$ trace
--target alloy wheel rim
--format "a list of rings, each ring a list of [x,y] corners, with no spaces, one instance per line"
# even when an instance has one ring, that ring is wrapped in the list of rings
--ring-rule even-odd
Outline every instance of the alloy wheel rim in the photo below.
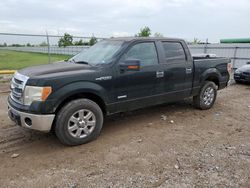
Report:
[[[206,89],[203,95],[203,100],[204,104],[208,106],[211,105],[212,101],[213,103],[215,93],[214,88],[210,87],[206,88]]]
[[[68,125],[68,131],[72,137],[77,138],[82,138],[86,137],[92,133],[96,125],[96,119],[95,114],[91,111],[87,109],[82,109],[77,111],[69,118]]]

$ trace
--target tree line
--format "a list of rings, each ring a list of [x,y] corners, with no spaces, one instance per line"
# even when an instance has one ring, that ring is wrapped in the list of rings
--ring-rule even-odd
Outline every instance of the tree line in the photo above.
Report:
[[[95,44],[99,40],[93,35],[88,41],[84,41],[81,39],[77,41],[74,41],[73,39],[74,37],[68,33],[64,33],[63,37],[60,38],[58,42],[58,46],[60,47],[73,46],[91,46]],[[147,26],[143,27],[142,27],[138,33],[133,36],[137,37],[148,37],[152,36],[151,29]],[[27,45],[15,44],[8,45],[5,43],[1,44],[0,43],[0,47],[4,47],[11,46],[16,47],[29,46],[27,47],[36,46],[29,43],[25,44]],[[195,38],[194,39],[191,43],[190,41],[189,44],[203,44],[199,39]],[[152,35],[155,37],[163,37],[163,34],[157,32]],[[47,46],[49,45],[45,42],[42,42],[42,43],[37,46]],[[112,36],[111,38],[113,38]]]
[[[58,44],[59,47],[63,47],[76,45],[77,46],[91,46],[95,44],[98,40],[97,39],[94,35],[91,37],[89,41],[84,41],[81,39],[78,41],[73,41],[73,36],[67,33],[65,33],[64,36],[59,39]]]
[[[58,44],[59,47],[63,47],[75,45],[81,46],[82,45],[86,45],[91,46],[95,44],[98,41],[96,37],[92,36],[88,42],[83,42],[81,38],[79,41],[77,41],[73,42],[73,36],[67,33],[65,33],[64,36],[59,39]],[[139,33],[135,34],[135,37],[150,37],[151,35],[151,30],[148,26],[141,28]],[[155,37],[163,37],[163,35],[162,34],[157,32],[157,33],[154,34]],[[112,36],[111,38],[113,38]]]

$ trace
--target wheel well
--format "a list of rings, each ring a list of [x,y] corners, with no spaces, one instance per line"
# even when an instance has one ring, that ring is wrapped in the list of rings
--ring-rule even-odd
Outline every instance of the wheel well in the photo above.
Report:
[[[56,111],[56,115],[60,109],[66,104],[73,100],[80,99],[80,98],[84,98],[89,99],[93,101],[99,105],[104,115],[106,115],[106,106],[104,102],[101,97],[98,96],[94,94],[90,93],[77,93],[79,94],[75,94],[68,97],[63,101],[60,104],[57,108]]]
[[[211,81],[214,82],[219,88],[219,79],[215,76],[210,76],[204,81]]]

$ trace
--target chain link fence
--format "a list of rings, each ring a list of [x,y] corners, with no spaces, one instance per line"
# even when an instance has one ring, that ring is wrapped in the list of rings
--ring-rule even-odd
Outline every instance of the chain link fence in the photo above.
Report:
[[[226,57],[231,59],[232,66],[234,69],[237,68],[241,67],[241,66],[246,64],[246,63],[250,62],[250,43],[242,44],[244,43],[239,43],[237,44],[233,43],[231,44],[201,44],[189,45],[189,48],[192,54],[197,54],[201,53],[210,54],[214,54],[218,57]]]
[[[58,44],[59,39],[64,36],[56,35],[40,35],[20,34],[0,33],[0,39],[2,46],[0,49],[9,50],[28,52],[35,52],[48,54],[48,58],[52,54],[74,55],[78,53],[83,50],[85,50],[90,47],[86,45],[84,46],[75,46],[59,47]],[[240,44],[189,44],[189,47],[192,54],[199,54],[203,53],[214,54],[218,57],[226,57],[231,58],[232,62],[233,68],[237,68],[245,64],[250,61],[250,43],[244,44],[238,43]],[[91,39],[91,37],[87,37],[73,36],[73,42],[81,40],[86,43]],[[101,40],[105,38],[99,38],[96,40]]]
[[[50,54],[68,55],[75,55],[77,54],[83,50],[85,50],[89,48],[89,46],[70,46],[62,47],[54,46],[50,46]],[[31,47],[23,46],[25,47],[0,47],[0,49],[5,50],[9,50],[25,52],[30,52],[43,53],[48,54],[48,47],[41,47],[37,46]]]
[[[48,62],[51,62],[50,54],[70,55],[74,55],[78,53],[83,50],[87,49],[89,47],[88,45],[90,41],[94,37],[96,41],[99,41],[105,39],[101,37],[89,36],[91,37],[79,36],[75,36],[71,35],[69,36],[73,38],[71,42],[72,46],[60,47],[58,46],[60,39],[64,37],[64,35],[51,35],[47,34],[47,33],[43,35],[41,34],[26,34],[6,33],[0,33],[0,50],[9,50],[27,52],[32,52],[43,53],[48,54]],[[79,46],[78,45],[80,41],[83,45]]]

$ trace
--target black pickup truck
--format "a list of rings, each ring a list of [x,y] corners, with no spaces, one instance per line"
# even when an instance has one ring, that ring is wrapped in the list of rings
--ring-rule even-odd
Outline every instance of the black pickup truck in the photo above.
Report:
[[[8,110],[10,119],[20,126],[45,132],[54,131],[61,142],[68,145],[76,145],[86,143],[94,139],[100,134],[103,124],[104,117],[111,114],[128,111],[149,106],[176,101],[189,97],[193,97],[195,107],[202,109],[208,109],[212,107],[216,99],[217,90],[225,88],[229,80],[229,67],[230,59],[213,57],[192,57],[185,41],[181,39],[167,38],[114,38],[101,41],[87,50],[78,54],[67,61],[44,65],[31,67],[17,71],[13,77],[11,84],[11,93],[8,99]]]

